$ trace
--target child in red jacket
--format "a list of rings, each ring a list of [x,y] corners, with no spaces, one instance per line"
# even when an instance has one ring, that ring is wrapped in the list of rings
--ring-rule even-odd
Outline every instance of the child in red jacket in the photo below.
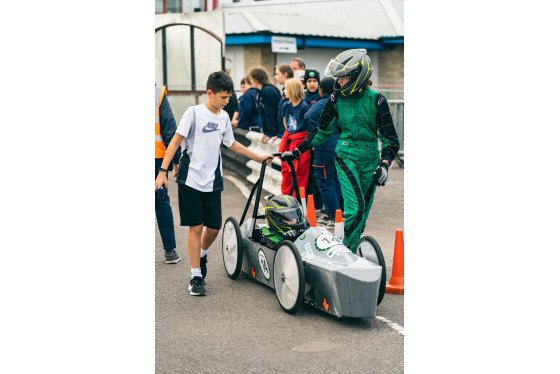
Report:
[[[306,126],[304,120],[304,116],[309,108],[308,104],[303,100],[305,96],[302,83],[294,78],[291,78],[285,81],[285,89],[286,95],[289,101],[285,102],[282,109],[283,117],[283,124],[287,131],[283,138],[279,146],[279,152],[283,152],[292,150],[299,146],[308,135]],[[310,162],[309,151],[297,160],[293,161],[296,173],[298,185],[300,187],[306,187],[308,182]],[[281,188],[282,194],[289,195],[292,185],[292,178],[289,166],[283,161],[281,167],[282,179]],[[299,191],[294,191],[293,196]]]

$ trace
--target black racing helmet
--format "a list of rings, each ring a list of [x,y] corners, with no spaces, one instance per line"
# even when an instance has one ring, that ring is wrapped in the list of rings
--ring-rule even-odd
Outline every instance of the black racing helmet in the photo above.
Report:
[[[332,59],[325,70],[324,75],[335,78],[334,88],[334,92],[345,98],[349,97],[354,93],[358,91],[365,86],[372,74],[372,66],[371,61],[365,49],[351,49],[341,53]],[[350,81],[342,89],[338,82],[338,78],[348,76],[350,76]]]
[[[279,234],[292,230],[298,231],[307,229],[309,227],[309,223],[303,212],[302,208],[298,201],[293,197],[288,195],[280,195],[272,198],[265,204],[265,217],[270,229]]]

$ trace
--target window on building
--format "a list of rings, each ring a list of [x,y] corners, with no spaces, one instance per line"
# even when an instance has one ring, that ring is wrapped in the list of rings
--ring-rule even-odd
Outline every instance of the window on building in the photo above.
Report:
[[[155,13],[164,13],[164,0],[155,0]]]
[[[182,13],[182,5],[181,0],[166,0],[167,6],[167,13]]]
[[[183,13],[182,0],[155,0],[155,13]]]

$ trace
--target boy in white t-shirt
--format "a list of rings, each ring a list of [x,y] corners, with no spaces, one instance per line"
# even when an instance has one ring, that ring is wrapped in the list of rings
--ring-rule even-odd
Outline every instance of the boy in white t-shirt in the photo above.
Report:
[[[218,71],[210,75],[207,82],[207,90],[208,100],[203,104],[189,107],[184,114],[168,147],[155,183],[156,190],[162,186],[167,187],[167,168],[176,150],[181,146],[182,152],[176,177],[178,188],[181,226],[189,226],[188,241],[188,249],[191,268],[191,278],[189,289],[191,295],[202,296],[206,294],[204,279],[206,275],[207,251],[216,238],[221,227],[221,192],[223,188],[222,165],[220,146],[223,142],[231,151],[261,163],[265,161],[270,164],[273,155],[261,156],[251,151],[235,140],[228,115],[223,109],[228,103],[234,88],[232,79],[224,72]],[[207,227],[203,235],[203,226]]]

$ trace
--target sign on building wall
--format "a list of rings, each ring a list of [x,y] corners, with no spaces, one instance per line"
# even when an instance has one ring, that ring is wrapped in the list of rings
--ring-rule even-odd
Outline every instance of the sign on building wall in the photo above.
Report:
[[[279,53],[297,53],[296,37],[288,37],[272,36],[271,39],[272,52]]]

